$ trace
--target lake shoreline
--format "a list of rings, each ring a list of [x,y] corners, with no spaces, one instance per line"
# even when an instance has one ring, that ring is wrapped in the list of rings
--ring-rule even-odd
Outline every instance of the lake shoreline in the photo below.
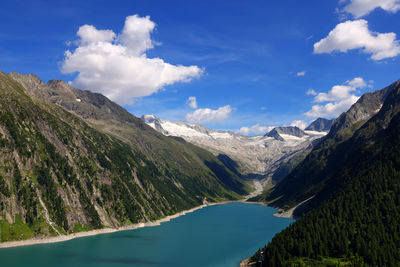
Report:
[[[108,228],[98,229],[87,231],[74,233],[70,234],[51,237],[45,237],[28,239],[24,240],[8,241],[0,243],[0,248],[6,248],[26,246],[44,244],[63,242],[78,238],[118,232],[122,231],[133,230],[145,227],[150,227],[159,226],[161,223],[170,221],[171,220],[187,214],[203,208],[216,205],[221,205],[236,202],[244,202],[239,200],[240,201],[224,201],[212,203],[206,203],[188,210],[185,210],[172,215],[167,216],[163,218],[153,221],[146,222],[123,226],[116,228]]]
[[[296,216],[294,216],[294,211],[298,208],[299,208],[303,205],[304,205],[310,200],[315,196],[313,196],[301,202],[295,206],[288,210],[284,210],[280,208],[278,208],[278,213],[275,213],[274,215],[275,217],[286,218],[296,219]]]
[[[77,238],[68,242],[60,242],[66,239],[58,240],[58,244],[28,245],[5,249],[0,249],[0,256],[5,266],[21,266],[34,265],[48,267],[58,265],[62,266],[93,267],[100,265],[111,266],[122,264],[141,265],[152,265],[174,267],[184,267],[201,253],[202,257],[189,265],[196,267],[209,266],[238,266],[243,259],[252,255],[259,247],[263,247],[266,242],[272,239],[274,234],[280,231],[292,223],[292,220],[275,218],[273,214],[278,210],[259,203],[239,201],[218,202],[196,207],[198,210],[181,217],[168,223],[163,223],[158,227],[137,228],[137,230],[121,232],[132,228],[112,229],[102,229],[101,233],[97,231],[83,233],[85,237],[78,239],[76,235],[67,238]],[[110,234],[99,235],[106,232]],[[87,238],[88,234],[93,235]]]
[[[182,211],[172,215],[167,216],[158,220],[145,222],[122,226],[117,228],[113,228],[109,227],[100,229],[96,229],[88,231],[84,231],[65,235],[40,237],[35,237],[30,239],[0,242],[0,248],[6,248],[45,244],[63,242],[78,238],[113,233],[121,231],[133,230],[145,227],[151,227],[158,226],[163,223],[203,208],[208,206],[221,205],[230,203],[239,202],[250,204],[266,205],[262,202],[247,202],[247,200],[255,194],[259,194],[259,187],[257,183],[255,183],[255,191],[251,193],[241,200],[223,201],[210,203],[205,201],[204,204],[195,207],[191,209]]]

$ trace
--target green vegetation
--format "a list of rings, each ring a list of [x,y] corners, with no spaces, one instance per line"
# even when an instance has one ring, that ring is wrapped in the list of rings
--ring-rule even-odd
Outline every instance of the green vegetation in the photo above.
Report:
[[[362,258],[355,256],[354,257],[346,258],[334,258],[318,257],[317,259],[303,258],[297,258],[293,259],[288,262],[289,266],[298,267],[335,267],[348,266],[346,267],[364,266],[364,262],[363,262]]]
[[[0,229],[1,233],[0,237],[2,242],[4,241],[13,240],[19,240],[31,238],[34,236],[34,233],[28,225],[24,223],[23,222],[20,215],[16,215],[15,218],[15,223],[11,224],[4,220],[0,220]]]
[[[237,175],[228,169],[211,153],[190,144],[161,135],[130,114],[125,110],[103,96],[70,88],[70,94],[63,94],[64,90],[48,86],[32,75],[5,74],[0,72],[0,219],[2,227],[1,240],[5,241],[30,238],[36,236],[56,235],[106,227],[113,227],[161,218],[202,204],[204,200],[213,201],[240,198],[241,194],[247,193],[248,188]],[[75,98],[85,99],[80,104]],[[14,215],[19,217],[12,223]],[[99,127],[103,122],[107,127]],[[62,103],[56,105],[52,102]]]
[[[50,235],[55,236],[56,234],[54,230],[46,223],[44,219],[40,217],[32,223],[24,223],[20,215],[15,215],[14,223],[10,224],[7,220],[0,220],[0,241],[3,242],[7,241],[28,239],[40,235]]]
[[[313,153],[292,173],[287,177],[297,184],[301,182],[305,185],[294,184],[288,191],[292,192],[294,186],[298,186],[299,190],[294,198],[283,194],[283,198],[275,201],[289,205],[296,197],[304,198],[311,194],[315,195],[300,212],[304,216],[279,234],[263,249],[264,257],[263,266],[338,266],[336,259],[343,259],[342,265],[347,263],[351,266],[400,266],[400,260],[400,147],[400,88],[396,88],[388,97],[380,112],[362,126],[348,139],[323,148],[319,147],[317,153],[322,157],[315,157]],[[310,170],[304,170],[304,166],[315,167]]]
[[[92,227],[88,225],[83,225],[79,223],[76,223],[73,228],[73,232],[78,233],[76,232],[81,232],[88,231],[92,230]]]

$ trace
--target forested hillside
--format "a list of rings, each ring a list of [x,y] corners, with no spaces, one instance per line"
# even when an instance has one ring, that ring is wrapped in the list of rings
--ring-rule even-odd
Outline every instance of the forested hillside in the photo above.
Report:
[[[0,213],[1,241],[25,239],[37,236],[56,235],[105,227],[116,227],[137,222],[152,220],[203,204],[205,200],[212,202],[220,200],[240,198],[240,194],[246,193],[247,188],[235,174],[231,172],[216,158],[205,150],[162,136],[143,123],[134,127],[142,127],[147,139],[142,136],[133,137],[142,141],[140,146],[109,133],[95,128],[89,119],[93,117],[110,119],[89,105],[85,104],[90,116],[84,117],[65,109],[61,103],[64,99],[58,97],[59,102],[52,102],[48,96],[57,96],[45,86],[39,87],[23,83],[0,71]],[[140,121],[103,96],[97,95],[97,99],[120,112],[120,123]],[[163,153],[153,152],[155,149],[162,149]],[[153,153],[158,153],[158,158],[151,157]],[[107,113],[118,117],[109,109]],[[212,163],[213,168],[206,167]],[[32,91],[36,92],[39,98]]]
[[[399,81],[383,89],[372,93],[365,93],[351,108],[336,119],[329,133],[325,136],[321,142],[317,143],[303,161],[294,168],[274,189],[268,196],[266,200],[274,205],[285,209],[290,208],[307,199],[318,194],[322,190],[329,184],[331,179],[335,177],[340,169],[348,160],[346,156],[350,150],[358,150],[358,144],[366,143],[368,140],[360,138],[349,141],[358,130],[364,127],[366,122],[379,111],[390,93],[398,89]],[[296,215],[301,215],[302,210],[298,210]],[[373,129],[374,132],[380,129]]]
[[[321,180],[317,187],[311,187],[310,191],[314,196],[305,208],[298,213],[304,216],[282,232],[276,235],[263,251],[263,266],[336,266],[339,261],[350,263],[354,266],[400,266],[400,229],[398,225],[400,218],[400,88],[397,82],[387,93],[385,101],[380,111],[355,131],[351,138],[329,147],[330,151],[322,168],[322,172],[315,172],[313,177],[308,177],[307,183],[314,180]]]

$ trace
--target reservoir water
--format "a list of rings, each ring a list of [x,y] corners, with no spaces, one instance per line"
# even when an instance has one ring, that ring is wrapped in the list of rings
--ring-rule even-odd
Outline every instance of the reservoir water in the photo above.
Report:
[[[37,245],[22,247],[0,249],[1,266],[151,266],[210,266],[214,267],[223,266],[237,266],[241,260],[252,255],[259,248],[264,246],[274,235],[282,230],[295,220],[290,219],[274,217],[275,209],[257,204],[230,203],[221,205],[210,206],[163,223],[159,226],[151,227],[81,238],[59,243]]]

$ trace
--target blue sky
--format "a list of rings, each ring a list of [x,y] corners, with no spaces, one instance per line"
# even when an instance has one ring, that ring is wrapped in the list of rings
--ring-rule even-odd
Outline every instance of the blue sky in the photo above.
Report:
[[[362,93],[379,89],[400,78],[399,66],[400,0],[382,0],[372,4],[365,0],[241,1],[176,1],[36,1],[5,1],[0,11],[0,70],[7,72],[34,73],[45,81],[56,78],[71,82],[76,87],[101,92],[121,104],[135,115],[154,114],[163,119],[197,122],[215,129],[240,130],[244,134],[262,134],[268,126],[296,124],[302,126],[319,116],[333,118],[350,106]]]

